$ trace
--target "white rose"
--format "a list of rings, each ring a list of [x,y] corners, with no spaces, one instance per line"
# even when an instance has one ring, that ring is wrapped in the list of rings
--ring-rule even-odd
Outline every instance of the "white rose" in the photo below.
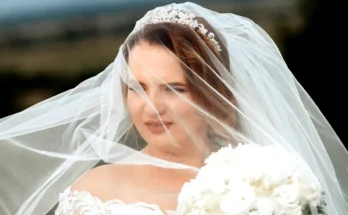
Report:
[[[208,166],[218,164],[232,164],[236,162],[235,153],[235,152],[231,145],[227,145],[229,146],[223,147],[218,151],[211,154],[205,161],[205,162]]]
[[[179,203],[183,202],[188,201],[189,198],[193,198],[198,195],[203,191],[199,185],[196,181],[197,180],[191,180],[190,182],[186,182],[182,187],[178,197],[178,201]]]
[[[274,189],[272,196],[276,203],[276,210],[275,208],[276,213],[274,214],[282,214],[297,215],[301,215],[302,211],[301,210],[301,206],[300,202],[298,189],[294,186],[290,185],[283,185]]]
[[[264,170],[263,172],[264,166],[263,164],[262,166],[262,162],[255,162],[251,159],[245,159],[240,162],[240,166],[239,168],[241,172],[241,175],[245,181],[247,181],[250,183],[256,183],[260,182],[263,176]]]
[[[320,203],[322,197],[321,192],[322,192],[321,188],[319,184],[313,181],[308,184],[307,189],[304,190],[303,193],[304,198],[308,201],[307,202],[313,206],[318,206]]]
[[[206,193],[202,193],[199,197],[200,198],[190,198],[184,202],[179,203],[176,212],[179,215],[200,215],[217,214],[215,213],[220,211],[219,210],[220,195],[213,194],[211,191],[207,191]]]
[[[288,184],[289,177],[291,177],[293,170],[285,167],[284,166],[282,170],[280,166],[278,167],[271,164],[265,164],[265,166],[268,165],[268,166],[264,168],[264,171],[261,178],[261,188],[267,193],[272,190],[276,187],[284,184]]]
[[[307,173],[308,174],[302,173],[304,174],[297,173],[293,175],[292,179],[292,183],[296,186],[298,187],[301,197],[302,203],[305,204],[310,204],[313,206],[318,206],[321,200],[322,196],[321,191],[322,193],[322,189],[319,182],[312,177]]]
[[[272,199],[268,197],[258,196],[256,201],[255,206],[249,213],[248,215],[272,215],[274,214],[274,210],[275,206],[273,199]]]
[[[206,213],[203,208],[198,207],[194,206],[189,207],[187,210],[181,212],[177,211],[177,214],[180,215],[206,215]]]
[[[229,190],[229,185],[235,181],[239,182],[241,178],[240,174],[228,165],[224,164],[219,164],[221,165],[207,166],[203,167],[201,171],[199,173],[196,178],[201,187],[207,188],[216,194],[221,194]]]
[[[238,167],[242,173],[243,178],[253,184],[257,184],[257,189],[260,194],[266,194],[270,191],[275,187],[288,182],[288,178],[292,175],[296,167],[295,161],[291,155],[291,154],[279,146],[275,145],[266,146],[262,146],[253,144],[249,144],[240,146],[235,149],[235,156],[237,161]]]
[[[278,186],[283,184],[287,184],[289,179],[297,168],[296,161],[292,156],[292,155],[279,146],[274,145],[270,146],[264,147],[264,154],[265,158],[263,163],[265,172],[263,178],[264,183],[267,187],[271,189]]]
[[[207,192],[202,196],[201,201],[199,205],[197,203],[197,206],[199,206],[205,210],[209,214],[215,214],[219,212],[219,206],[221,199],[221,195],[212,193],[213,192]]]
[[[256,199],[256,196],[253,189],[251,187],[244,183],[237,183],[239,184],[234,184],[235,186],[226,194],[222,196],[220,204],[220,210],[223,212],[235,215],[246,215],[253,206],[254,203]]]

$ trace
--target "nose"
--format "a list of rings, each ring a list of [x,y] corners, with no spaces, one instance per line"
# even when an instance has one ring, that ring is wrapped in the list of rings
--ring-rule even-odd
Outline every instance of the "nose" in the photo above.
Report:
[[[146,93],[148,98],[145,101],[145,105],[144,110],[145,114],[152,118],[155,118],[159,116],[157,115],[162,116],[166,111],[166,107],[164,99],[164,97],[161,93],[154,91]]]

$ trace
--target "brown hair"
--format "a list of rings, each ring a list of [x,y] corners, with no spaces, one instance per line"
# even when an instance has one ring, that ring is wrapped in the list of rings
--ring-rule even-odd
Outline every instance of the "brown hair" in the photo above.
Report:
[[[186,25],[171,23],[165,23],[151,24],[147,25],[142,29],[134,34],[126,41],[123,52],[126,60],[128,61],[130,50],[140,42],[146,42],[152,45],[157,45],[164,46],[175,54],[183,64],[183,68],[187,77],[190,89],[194,96],[202,107],[205,110],[221,121],[230,126],[234,126],[236,122],[236,113],[233,107],[221,98],[221,95],[229,101],[235,104],[235,99],[232,93],[212,70],[217,71],[216,67],[206,49],[206,44],[215,56],[228,72],[230,69],[229,55],[221,40],[211,26],[203,18],[197,18],[199,23],[203,23],[205,28],[210,32],[215,33],[215,39],[218,41],[222,51],[216,52],[212,43],[203,35],[199,32]],[[209,88],[203,81],[209,84],[214,90]],[[220,95],[216,95],[215,89]]]

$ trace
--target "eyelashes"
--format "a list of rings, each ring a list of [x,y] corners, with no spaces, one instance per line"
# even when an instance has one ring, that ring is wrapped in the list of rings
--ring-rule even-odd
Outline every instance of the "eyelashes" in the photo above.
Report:
[[[166,90],[166,91],[173,92],[174,92],[174,91],[178,93],[183,93],[187,91],[183,88],[177,88],[173,87],[171,88],[167,87]]]
[[[165,91],[168,92],[184,93],[188,91],[184,88],[174,87],[165,87]],[[141,91],[141,89],[145,91],[146,91],[146,88],[145,87],[139,88],[141,87],[135,87],[129,86],[128,89],[130,91],[139,91],[137,92]]]
[[[138,91],[138,92],[142,90],[146,91],[145,87],[143,86],[133,86],[129,85],[128,88],[129,91]]]

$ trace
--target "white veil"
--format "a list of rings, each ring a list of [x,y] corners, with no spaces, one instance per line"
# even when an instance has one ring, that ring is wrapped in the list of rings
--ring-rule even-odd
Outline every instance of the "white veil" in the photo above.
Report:
[[[0,120],[0,214],[45,214],[57,203],[59,193],[100,162],[119,164],[151,165],[175,169],[190,168],[188,164],[166,160],[141,152],[146,144],[139,131],[134,131],[133,121],[130,115],[127,93],[131,90],[156,112],[158,108],[153,103],[154,99],[137,79],[133,69],[129,65],[129,60],[137,61],[148,80],[155,80],[167,86],[165,93],[172,93],[159,96],[162,102],[168,106],[168,115],[175,123],[198,150],[205,153],[208,149],[190,123],[182,117],[180,109],[170,108],[176,98],[191,107],[207,127],[211,144],[219,146],[241,142],[245,144],[254,143],[262,145],[279,144],[291,152],[296,153],[305,161],[319,180],[325,192],[326,211],[330,214],[348,215],[347,197],[348,187],[348,158],[346,149],[314,102],[293,76],[271,38],[257,25],[248,19],[234,14],[220,14],[192,3],[168,5],[180,8],[188,14],[194,14],[200,24],[208,31],[205,36],[193,22],[191,27],[184,24],[155,23],[149,24],[146,16],[136,24],[135,28],[121,47],[113,63],[98,75],[83,82],[74,88],[18,113]],[[198,93],[198,98],[205,98],[209,104],[197,102],[177,91],[147,65],[146,61],[132,54],[132,49],[142,38],[151,37],[145,34],[152,34],[150,43],[161,46],[180,61],[188,82],[197,84],[189,88]],[[181,44],[170,44],[161,33],[170,31],[174,25],[179,25],[193,35],[177,41]],[[166,133],[174,147],[184,148],[170,128]],[[168,13],[165,7],[159,7],[146,15],[154,17]],[[188,38],[193,37],[201,43],[202,50],[191,44]],[[183,46],[190,47],[190,59],[185,51]],[[189,16],[182,15],[181,19],[190,20]],[[180,34],[174,30],[170,34],[175,35]],[[204,57],[197,50],[204,51]],[[209,73],[209,80],[203,75]],[[161,120],[162,113],[157,113]]]

